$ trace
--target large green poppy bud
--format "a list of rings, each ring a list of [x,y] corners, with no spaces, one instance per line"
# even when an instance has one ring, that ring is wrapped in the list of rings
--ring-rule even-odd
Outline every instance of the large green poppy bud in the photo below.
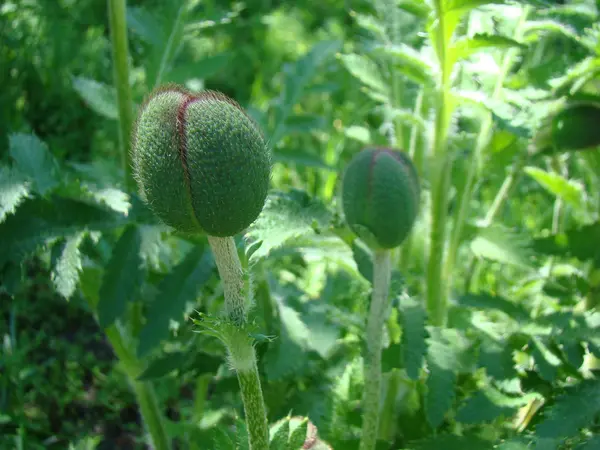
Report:
[[[153,92],[141,108],[133,131],[132,154],[134,173],[142,196],[154,213],[165,223],[182,232],[191,233],[204,232],[212,236],[223,237],[235,235],[251,224],[262,211],[270,182],[271,161],[270,152],[259,128],[235,101],[220,93],[207,91],[195,94],[176,86],[166,86]]]
[[[346,220],[353,231],[371,246],[387,249],[399,246],[410,232],[418,214],[420,195],[420,186],[417,173],[411,161],[405,153],[387,148],[366,148],[354,156],[346,168],[342,184],[342,192],[343,208]]]

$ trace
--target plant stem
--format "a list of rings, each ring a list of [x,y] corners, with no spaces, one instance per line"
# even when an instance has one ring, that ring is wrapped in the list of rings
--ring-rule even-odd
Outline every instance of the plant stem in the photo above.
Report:
[[[431,195],[432,200],[430,242],[427,269],[427,307],[430,323],[434,326],[441,326],[445,324],[447,304],[445,293],[445,282],[443,270],[443,264],[445,253],[445,240],[452,166],[452,156],[447,147],[449,127],[453,109],[452,104],[448,98],[451,86],[450,77],[452,67],[447,57],[447,45],[446,36],[451,34],[445,19],[445,12],[441,0],[435,0],[437,23],[436,39],[434,43],[440,66],[440,77],[435,124],[432,172],[433,172]]]
[[[365,382],[363,398],[363,406],[364,412],[363,416],[362,435],[360,446],[360,450],[374,450],[378,434],[381,390],[381,353],[385,316],[387,310],[391,270],[389,250],[379,250],[374,252],[373,267],[373,289],[366,333],[366,352],[364,364],[364,378]]]
[[[231,365],[236,372],[241,391],[249,439],[249,450],[268,450],[269,444],[269,431],[267,418],[258,370],[253,340],[248,334],[245,327],[247,322],[247,311],[250,301],[250,283],[243,270],[236,247],[234,239],[230,237],[224,238],[209,236],[208,240],[214,253],[215,259],[224,290],[225,308],[232,327],[223,341],[229,352]]]
[[[125,185],[128,190],[132,189],[134,185],[132,174],[132,166],[130,162],[129,142],[133,120],[132,100],[131,89],[129,83],[129,61],[128,42],[126,20],[126,0],[108,0],[109,23],[112,47],[113,66],[114,78],[117,96],[119,119],[119,136],[121,152],[121,165],[125,179]]]
[[[241,326],[246,323],[247,317],[248,299],[248,291],[243,269],[237,251],[235,242],[233,238],[229,237],[224,238],[209,236],[208,240],[214,254],[217,266],[223,285],[226,311],[230,320],[234,323]]]
[[[142,371],[142,366],[129,347],[126,336],[115,324],[106,330],[106,334],[128,378],[135,393],[143,420],[151,440],[150,446],[155,450],[171,450],[171,445],[165,427],[163,418],[154,390],[149,382],[138,381],[137,378]]]
[[[459,206],[454,220],[446,264],[445,271],[445,275],[449,287],[451,283],[452,271],[455,263],[459,247],[461,243],[464,224],[469,211],[469,204],[472,198],[477,174],[479,168],[481,164],[482,154],[489,141],[492,129],[493,121],[492,114],[488,113],[482,122],[479,133],[477,137],[474,153],[470,161],[464,188],[459,200]],[[501,96],[503,84],[510,69],[517,53],[514,49],[510,49],[506,53],[503,59],[501,66],[491,97],[492,100],[496,100]],[[530,8],[526,6],[516,26],[514,34],[515,41],[522,38],[523,30]]]

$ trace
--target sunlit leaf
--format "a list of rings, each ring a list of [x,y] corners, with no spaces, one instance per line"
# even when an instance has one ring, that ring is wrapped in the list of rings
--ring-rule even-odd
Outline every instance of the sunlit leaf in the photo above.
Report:
[[[477,237],[472,241],[470,246],[473,253],[479,257],[503,263],[527,268],[531,268],[530,258],[531,256],[530,243],[528,239],[512,231],[497,225],[479,229]]]
[[[73,80],[73,88],[81,97],[84,101],[93,111],[102,116],[111,119],[118,119],[117,97],[115,89],[97,81],[82,77],[75,77]]]
[[[379,68],[375,62],[365,56],[357,54],[348,54],[344,55],[340,55],[339,58],[346,69],[356,78],[362,83],[379,93],[385,96],[389,96],[389,88]]]
[[[64,242],[58,243],[56,251],[56,260],[52,271],[51,278],[55,288],[59,294],[68,299],[72,296],[76,289],[79,281],[79,276],[82,269],[82,264],[81,255],[79,250],[79,246],[85,234],[79,233],[69,237]]]
[[[26,176],[18,171],[5,166],[0,166],[0,224],[10,214],[14,213],[19,204],[29,196],[30,190],[30,184],[27,180]]]
[[[529,166],[524,168],[525,173],[526,173],[534,179],[546,190],[552,194],[562,199],[573,207],[579,209],[582,207],[584,200],[583,198],[584,194],[583,187],[579,184],[565,178],[559,174],[552,172],[548,172],[538,168]]]

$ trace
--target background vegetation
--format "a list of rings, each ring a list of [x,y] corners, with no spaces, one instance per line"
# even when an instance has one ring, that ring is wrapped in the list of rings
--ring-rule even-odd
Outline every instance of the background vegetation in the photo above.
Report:
[[[174,81],[194,90],[218,89],[241,103],[263,128],[275,155],[271,195],[260,218],[238,241],[254,278],[259,364],[271,424],[290,414],[309,418],[321,439],[334,449],[357,449],[360,440],[363,338],[371,284],[370,252],[349,232],[341,217],[338,195],[340,177],[349,159],[365,145],[390,145],[407,151],[416,163],[423,185],[421,214],[410,238],[394,255],[393,295],[384,348],[384,387],[378,449],[600,449],[600,385],[597,368],[600,349],[600,2],[591,0],[562,2],[485,0],[271,1],[128,1],[126,13],[129,56],[129,86],[134,112],[153,86]],[[179,449],[226,449],[242,433],[239,389],[218,340],[195,332],[195,310],[214,315],[222,306],[222,290],[206,238],[180,236],[155,221],[126,180],[122,158],[124,116],[118,105],[107,2],[94,0],[5,1],[0,7],[0,199],[0,449],[147,449],[138,403],[143,396],[165,416],[165,431]]]

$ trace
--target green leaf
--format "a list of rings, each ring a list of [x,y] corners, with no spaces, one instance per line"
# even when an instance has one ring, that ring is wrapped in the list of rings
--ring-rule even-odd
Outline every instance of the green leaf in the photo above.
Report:
[[[561,364],[561,360],[554,354],[550,350],[543,341],[533,336],[530,342],[531,346],[532,355],[534,359],[539,373],[542,378],[547,381],[552,382],[555,380],[558,374],[558,368]]]
[[[112,188],[100,188],[100,189],[87,185],[86,184],[86,189],[90,192],[91,196],[98,202],[104,204],[110,208],[125,215],[127,215],[131,207],[130,196],[126,193],[118,189]]]
[[[287,447],[289,439],[290,423],[288,416],[280,421],[273,427],[271,429],[271,433],[274,433],[270,442],[269,450],[287,450]]]
[[[536,252],[548,255],[573,257],[582,261],[593,260],[600,265],[600,221],[592,224],[583,226],[578,228],[574,228],[558,234],[533,240],[533,248]]]
[[[498,262],[525,268],[532,268],[531,263],[529,261],[532,255],[529,240],[518,234],[499,225],[493,225],[485,228],[479,228],[477,237],[470,244],[471,250],[476,256]]]
[[[258,218],[250,227],[245,236],[252,241],[263,241],[262,245],[252,254],[251,259],[254,260],[266,257],[269,253],[296,238],[315,233],[315,229],[326,229],[331,219],[331,214],[322,203],[309,197],[305,192],[293,190],[287,193],[279,192],[274,192],[269,195],[262,212]]]
[[[97,81],[83,77],[74,77],[73,82],[73,88],[81,97],[88,107],[98,114],[109,119],[118,119],[118,112],[116,92],[115,89]]]
[[[59,294],[68,299],[72,296],[76,289],[79,281],[79,276],[82,269],[82,261],[79,246],[86,233],[77,233],[57,245],[56,257],[51,276],[52,281],[55,288]]]
[[[9,136],[9,151],[19,171],[30,178],[36,191],[42,195],[46,194],[59,184],[58,165],[53,156],[48,149],[45,143],[34,135],[18,133]]]
[[[307,438],[308,426],[308,418],[302,418],[300,421],[297,417],[291,420],[290,427],[291,433],[288,445],[286,450],[299,450],[303,448]]]
[[[165,36],[160,24],[147,10],[141,7],[128,7],[126,12],[127,16],[127,25],[131,30],[145,41],[150,44],[157,47],[163,45],[167,37]]]
[[[379,93],[385,96],[389,96],[389,90],[388,85],[384,79],[377,64],[367,57],[362,55],[354,54],[349,54],[345,55],[340,55],[339,58],[344,66],[354,77],[367,86]]]
[[[560,198],[573,207],[577,209],[581,209],[584,201],[584,191],[582,186],[578,183],[566,179],[559,174],[552,172],[547,172],[538,168],[529,166],[524,168],[525,173],[526,173],[536,181],[546,190],[550,193]]]
[[[427,336],[426,324],[427,314],[423,304],[409,297],[403,297],[400,302],[400,318],[402,330],[402,337],[401,348],[403,364],[408,376],[416,381],[419,377],[423,362],[424,357],[427,350],[427,344],[426,340]]]
[[[397,45],[387,44],[385,45],[379,45],[374,47],[374,51],[386,56],[394,63],[394,70],[399,72],[415,82],[428,86],[434,86],[436,81],[434,74],[436,69],[425,58],[425,56],[406,44]]]
[[[147,315],[147,321],[140,333],[138,351],[139,356],[145,355],[169,335],[169,324],[171,320],[178,321],[182,319],[187,303],[196,301],[199,291],[213,273],[214,263],[212,252],[195,246],[179,264],[170,271],[160,282],[158,288],[159,293],[150,306]]]
[[[152,361],[148,366],[137,378],[138,381],[146,381],[161,378],[176,370],[181,368],[185,364],[187,355],[183,352],[171,352],[173,353],[168,353]]]
[[[373,266],[372,253],[368,246],[364,242],[359,239],[354,239],[352,242],[352,254],[358,270],[361,275],[368,281],[372,283],[373,277]]]
[[[427,392],[425,398],[425,412],[427,420],[432,427],[436,428],[443,422],[446,412],[450,410],[455,396],[455,385],[457,378],[457,372],[468,369],[467,364],[468,357],[466,357],[470,347],[469,343],[457,330],[429,327],[427,363],[429,374],[426,383]]]
[[[103,329],[108,327],[125,312],[127,303],[135,300],[135,295],[143,278],[142,263],[140,252],[141,242],[141,236],[138,226],[128,226],[115,245],[110,260],[106,269],[100,291],[100,296],[97,308],[99,324]]]
[[[430,437],[423,440],[412,443],[410,443],[408,448],[412,450],[468,450],[491,450],[493,447],[493,443],[476,436],[461,436],[446,434],[441,434],[441,435]]]
[[[125,221],[123,216],[99,206],[75,200],[56,197],[48,199],[29,199],[22,204],[13,215],[8,216],[4,222],[0,224],[0,264],[8,259],[17,260],[33,252],[49,240],[69,236],[84,230],[93,231],[101,231],[113,229],[123,225]]]
[[[493,4],[503,4],[506,2],[503,0],[445,0],[443,3],[443,9],[445,13],[452,12],[456,12],[465,13],[472,9],[483,6]]]
[[[183,84],[192,79],[199,79],[204,80],[213,76],[220,72],[229,64],[233,57],[233,52],[224,52],[215,55],[209,56],[195,62],[181,65],[181,64],[176,65],[165,77],[165,81]]]
[[[503,36],[484,33],[479,33],[471,37],[465,37],[458,39],[454,45],[450,49],[451,55],[450,57],[455,61],[468,58],[479,50],[495,49],[526,48],[524,44],[510,38]]]
[[[600,380],[595,379],[591,380],[585,380],[581,382],[573,388],[567,388],[567,393],[559,397],[553,406],[549,407],[549,410],[544,412],[544,420],[536,427],[535,431],[536,435],[542,438],[559,439],[565,439],[577,435],[581,428],[591,425],[596,416],[600,413]]]
[[[507,418],[515,414],[520,407],[527,405],[530,400],[541,397],[536,394],[532,394],[516,397],[510,397],[491,387],[486,387],[465,401],[458,411],[456,418],[459,422],[466,424],[480,424],[494,421],[501,416]]]
[[[528,322],[531,318],[527,309],[521,305],[499,296],[488,293],[482,293],[478,294],[467,294],[459,297],[458,301],[461,306],[472,308],[491,309],[501,311],[513,319],[520,322]]]
[[[515,365],[513,358],[513,349],[508,340],[496,341],[490,338],[484,338],[481,343],[478,366],[485,368],[488,375],[497,380],[504,380],[513,378],[517,376]]]
[[[14,169],[4,166],[0,166],[0,223],[2,223],[7,216],[14,213],[19,204],[29,196],[30,192],[30,184],[27,180],[27,177],[18,171]]]
[[[371,135],[369,129],[365,127],[357,126],[350,126],[344,130],[344,133],[348,138],[353,139],[362,143],[365,144],[369,143],[371,140]]]
[[[587,441],[576,448],[576,450],[596,450],[600,449],[600,435],[593,437]]]
[[[524,36],[533,42],[539,41],[539,40],[543,34],[559,34],[571,40],[576,43],[581,44],[581,39],[577,31],[569,26],[557,21],[551,20],[528,20],[524,27]]]

